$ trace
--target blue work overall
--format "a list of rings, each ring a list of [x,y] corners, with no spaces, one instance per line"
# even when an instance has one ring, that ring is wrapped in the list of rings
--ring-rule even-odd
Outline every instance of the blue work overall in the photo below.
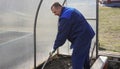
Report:
[[[84,17],[79,11],[73,8],[63,7],[62,10],[61,15],[59,17],[59,22],[58,31],[54,45],[54,49],[56,49],[64,44],[67,39],[71,42],[71,48],[73,48],[72,59],[72,65],[73,69],[82,69],[84,67],[86,69],[90,69],[89,60],[89,51],[91,43],[91,41],[95,34],[93,30]]]

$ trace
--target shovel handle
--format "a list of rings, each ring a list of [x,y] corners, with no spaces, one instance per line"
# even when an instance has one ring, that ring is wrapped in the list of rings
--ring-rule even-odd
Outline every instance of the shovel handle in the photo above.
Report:
[[[53,54],[56,50],[55,48],[51,53]]]
[[[44,63],[41,69],[44,69],[45,66],[49,60],[52,56],[55,51],[54,49],[53,51],[49,53],[49,57],[48,58]]]

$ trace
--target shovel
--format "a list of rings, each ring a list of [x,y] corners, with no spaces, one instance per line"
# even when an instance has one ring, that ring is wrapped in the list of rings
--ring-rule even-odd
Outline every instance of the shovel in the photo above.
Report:
[[[53,50],[53,51],[49,53],[49,57],[48,58],[44,63],[41,69],[45,69],[44,68],[48,61],[52,56],[53,54],[56,50]]]

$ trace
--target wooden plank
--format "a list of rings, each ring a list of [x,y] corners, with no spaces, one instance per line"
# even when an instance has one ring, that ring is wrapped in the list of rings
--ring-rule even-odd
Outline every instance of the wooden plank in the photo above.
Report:
[[[108,51],[99,51],[99,55],[104,56],[112,57],[119,58],[120,58],[120,53],[116,52]]]
[[[108,59],[108,57],[104,56],[99,56],[97,60],[95,62],[91,67],[91,69],[103,69]]]

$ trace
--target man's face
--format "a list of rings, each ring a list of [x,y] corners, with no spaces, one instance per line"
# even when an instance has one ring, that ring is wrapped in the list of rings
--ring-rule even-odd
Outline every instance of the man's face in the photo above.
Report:
[[[56,7],[52,7],[51,9],[54,14],[58,16],[60,16],[61,11],[61,7],[55,8]]]

